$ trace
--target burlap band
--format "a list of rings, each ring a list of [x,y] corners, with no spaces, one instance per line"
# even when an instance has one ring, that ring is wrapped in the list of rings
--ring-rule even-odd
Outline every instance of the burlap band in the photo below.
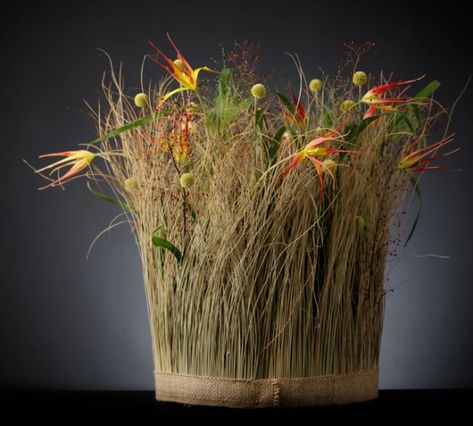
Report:
[[[290,378],[247,380],[219,378],[155,372],[156,399],[160,401],[170,401],[193,405],[222,406],[226,407],[239,408],[288,407],[334,405],[366,401],[377,398],[378,392],[378,369],[373,369],[351,374],[341,375],[331,375],[301,378]]]

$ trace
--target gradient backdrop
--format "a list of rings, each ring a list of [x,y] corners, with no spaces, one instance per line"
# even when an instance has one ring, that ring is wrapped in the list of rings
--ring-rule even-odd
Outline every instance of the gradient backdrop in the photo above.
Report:
[[[396,80],[427,74],[428,79],[438,79],[443,83],[437,99],[449,106],[459,94],[473,68],[471,17],[461,2],[450,1],[437,8],[430,2],[383,2],[291,1],[286,8],[273,3],[241,2],[131,1],[14,3],[11,13],[1,12],[1,133],[2,241],[0,303],[0,387],[64,389],[153,389],[152,361],[140,264],[129,229],[121,228],[99,240],[89,260],[84,259],[90,243],[119,211],[89,196],[83,180],[68,185],[67,190],[36,191],[41,182],[20,160],[26,159],[38,166],[37,154],[65,150],[94,137],[94,128],[82,100],[96,104],[100,79],[108,63],[98,47],[110,52],[116,64],[122,61],[131,95],[136,91],[141,63],[150,39],[166,47],[165,34],[168,30],[194,65],[209,64],[209,57],[219,58],[221,46],[230,47],[233,41],[247,39],[262,42],[262,70],[277,69],[283,80],[297,77],[286,51],[299,54],[309,77],[318,76],[318,67],[334,74],[346,41],[372,41],[377,44],[361,67],[368,72],[395,71]],[[446,163],[465,170],[461,173],[432,173],[423,179],[423,213],[418,230],[402,262],[393,269],[390,284],[397,289],[388,296],[381,362],[381,388],[461,388],[473,385],[473,295],[471,250],[473,223],[471,219],[473,91],[470,86],[455,111],[453,128],[460,151]],[[162,70],[150,63],[146,68],[146,77],[159,77]],[[412,257],[428,253],[451,256],[450,260]]]

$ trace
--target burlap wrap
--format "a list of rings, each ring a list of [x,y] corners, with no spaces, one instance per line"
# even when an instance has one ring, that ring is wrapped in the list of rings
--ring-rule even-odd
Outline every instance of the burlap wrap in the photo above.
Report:
[[[301,378],[290,378],[247,380],[219,378],[155,372],[156,386],[156,399],[160,401],[169,401],[195,405],[220,406],[236,408],[291,407],[304,406],[316,406],[345,404],[366,401],[377,398],[378,392],[378,369],[372,369],[352,374],[340,375],[331,375]]]

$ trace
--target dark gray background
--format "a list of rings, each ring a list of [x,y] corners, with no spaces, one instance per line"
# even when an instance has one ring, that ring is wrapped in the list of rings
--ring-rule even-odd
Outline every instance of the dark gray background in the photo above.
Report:
[[[93,122],[85,113],[82,98],[96,103],[100,78],[108,63],[97,48],[108,50],[117,64],[123,60],[131,94],[135,89],[143,55],[149,52],[146,40],[154,40],[166,48],[165,33],[169,31],[193,65],[209,64],[208,57],[219,57],[220,45],[229,47],[235,39],[249,39],[263,43],[262,68],[269,72],[274,66],[283,77],[296,77],[285,51],[299,54],[310,76],[318,74],[318,66],[331,73],[335,72],[345,41],[376,41],[376,46],[362,67],[369,72],[395,71],[397,79],[412,78],[424,73],[443,82],[438,99],[447,105],[453,102],[472,71],[471,16],[460,2],[450,1],[437,8],[430,2],[379,2],[293,1],[285,7],[274,2],[262,6],[254,2],[171,2],[134,0],[125,2],[39,2],[35,4],[16,2],[11,11],[1,15],[1,138],[2,240],[0,306],[0,386],[7,387],[76,389],[151,389],[153,385],[151,352],[139,259],[129,229],[119,228],[99,241],[89,261],[84,258],[90,243],[118,211],[91,197],[80,180],[68,185],[67,190],[36,191],[42,182],[21,162],[23,158],[37,164],[37,154],[68,149],[95,136]],[[390,283],[397,290],[388,296],[381,362],[381,388],[469,388],[473,382],[471,247],[473,225],[471,221],[472,91],[471,86],[456,109],[453,126],[460,152],[444,163],[465,169],[462,173],[432,173],[423,179],[424,213],[409,251],[393,271]],[[428,252],[452,256],[449,260],[411,257]],[[158,78],[162,71],[151,63],[146,69],[146,76]]]

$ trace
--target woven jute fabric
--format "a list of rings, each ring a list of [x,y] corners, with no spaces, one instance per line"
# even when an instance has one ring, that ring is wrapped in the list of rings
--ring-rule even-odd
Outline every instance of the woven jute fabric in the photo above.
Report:
[[[220,406],[238,408],[286,407],[335,405],[361,402],[375,399],[378,395],[378,368],[350,374],[317,376],[313,377],[246,380],[209,377],[155,372],[156,386],[156,399],[160,401],[169,401],[192,405]]]

